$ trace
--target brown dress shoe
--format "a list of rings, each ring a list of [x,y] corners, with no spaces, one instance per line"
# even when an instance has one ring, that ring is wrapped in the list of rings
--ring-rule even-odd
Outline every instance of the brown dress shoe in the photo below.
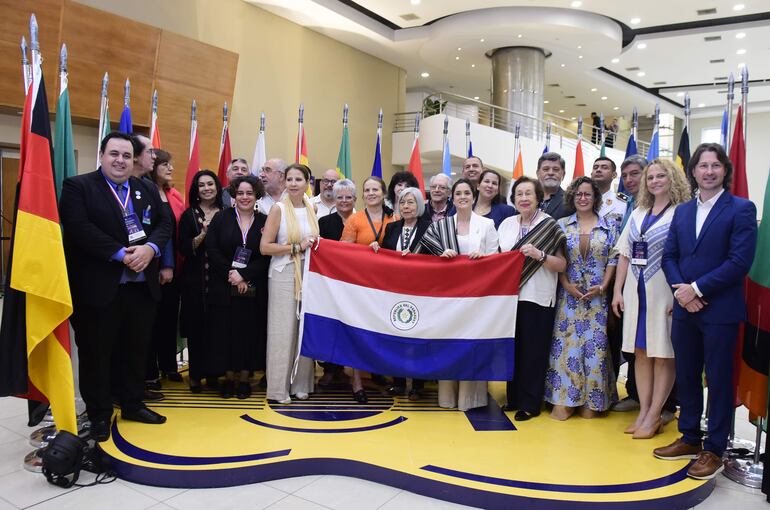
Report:
[[[724,469],[724,465],[722,459],[709,451],[703,450],[698,455],[697,459],[690,467],[686,473],[689,477],[701,480],[707,480],[714,477]]]
[[[653,455],[657,458],[665,460],[695,459],[702,450],[702,444],[691,445],[684,442],[682,438],[679,438],[668,446],[657,448],[653,450]]]

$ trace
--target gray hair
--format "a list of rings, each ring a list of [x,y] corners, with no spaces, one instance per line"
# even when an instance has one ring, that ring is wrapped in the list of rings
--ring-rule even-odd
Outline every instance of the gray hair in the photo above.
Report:
[[[277,167],[273,170],[281,172],[283,174],[285,174],[287,166],[288,166],[285,161],[279,158],[269,158],[266,162],[272,161],[276,163]]]
[[[432,176],[429,181],[429,186],[433,185],[435,180],[440,177],[446,178],[448,182],[447,187],[451,188],[453,184],[453,181],[451,177],[443,173],[439,173]]]
[[[565,166],[566,164],[564,159],[559,153],[553,152],[546,152],[539,157],[537,164],[536,169],[539,170],[541,165],[545,161],[557,162],[563,171],[565,170]]]
[[[637,164],[643,171],[648,165],[648,160],[644,157],[638,154],[634,154],[625,159],[622,163],[620,167],[621,171],[628,166],[632,164]]]
[[[352,193],[354,200],[356,199],[356,185],[352,180],[348,179],[341,179],[336,182],[333,186],[333,194],[336,199],[337,194],[344,191],[348,191]]]
[[[401,191],[398,198],[398,203],[402,199],[408,194],[412,194],[415,199],[417,203],[417,218],[421,217],[424,213],[425,209],[425,201],[423,197],[422,193],[418,188],[412,187],[408,187]]]

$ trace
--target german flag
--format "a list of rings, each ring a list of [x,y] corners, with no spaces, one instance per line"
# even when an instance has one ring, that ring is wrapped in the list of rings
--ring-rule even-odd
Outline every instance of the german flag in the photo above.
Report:
[[[3,327],[9,321],[17,321],[3,329],[2,347],[7,348],[14,343],[16,352],[26,345],[26,375],[23,366],[14,368],[14,381],[30,380],[23,393],[38,400],[45,399],[50,403],[58,429],[77,434],[72,367],[71,363],[68,318],[72,313],[72,304],[63,247],[55,190],[49,111],[41,64],[42,60],[35,40],[33,40],[33,80],[26,105],[31,108],[22,127],[23,155],[16,205],[10,268],[10,287],[15,293],[13,307],[4,302]]]

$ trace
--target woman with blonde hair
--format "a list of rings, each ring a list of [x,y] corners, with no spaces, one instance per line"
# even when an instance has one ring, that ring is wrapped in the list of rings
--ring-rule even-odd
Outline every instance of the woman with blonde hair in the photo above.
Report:
[[[283,404],[291,403],[291,394],[299,400],[306,400],[314,387],[314,360],[299,355],[297,372],[292,383],[291,376],[297,351],[299,331],[299,308],[305,255],[319,236],[318,220],[312,203],[305,194],[311,175],[310,168],[301,164],[292,164],[285,171],[286,194],[283,199],[271,207],[260,245],[261,254],[272,256],[268,277],[267,387],[267,399]]]
[[[623,351],[635,354],[636,381],[641,409],[637,418],[625,431],[637,439],[647,439],[662,431],[663,425],[661,417],[662,409],[673,387],[675,375],[674,354],[671,338],[673,295],[664,275],[661,264],[664,247],[676,206],[690,199],[690,189],[683,171],[677,168],[672,161],[659,158],[652,161],[643,171],[642,182],[637,198],[637,207],[632,213],[616,245],[619,255],[612,307],[618,317],[623,311]]]

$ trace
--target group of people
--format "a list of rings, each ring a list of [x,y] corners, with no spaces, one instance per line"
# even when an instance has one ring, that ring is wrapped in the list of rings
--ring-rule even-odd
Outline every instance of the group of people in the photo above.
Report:
[[[171,155],[153,147],[148,138],[111,132],[101,143],[99,170],[65,180],[60,207],[74,305],[73,326],[80,353],[81,389],[96,440],[108,439],[113,400],[120,402],[122,418],[156,424],[166,420],[142,401],[162,397],[157,391],[160,376],[179,381],[175,360],[177,333],[188,339],[190,391],[199,393],[205,385],[218,389],[223,398],[251,396],[251,374],[263,371],[268,400],[284,404],[307,399],[315,389],[316,360],[324,369],[319,385],[349,380],[342,366],[300,356],[296,363],[304,257],[319,237],[411,254],[425,254],[447,259],[462,255],[474,259],[516,249],[526,257],[520,278],[513,380],[507,383],[507,407],[519,422],[539,415],[545,402],[553,419],[565,420],[575,413],[592,419],[618,402],[616,384],[622,351],[629,365],[628,397],[638,403],[639,415],[626,431],[636,439],[655,437],[665,424],[666,410],[679,403],[682,439],[653,453],[663,459],[698,457],[688,474],[705,479],[718,472],[730,425],[732,360],[738,324],[746,316],[741,283],[752,262],[756,237],[756,210],[752,203],[729,194],[732,166],[721,145],[701,144],[684,172],[667,159],[646,160],[634,155],[621,164],[621,176],[628,196],[611,190],[618,171],[613,160],[601,156],[593,163],[591,177],[578,177],[564,189],[565,160],[553,151],[540,156],[535,176],[517,179],[505,198],[503,177],[473,156],[464,161],[461,179],[439,174],[431,178],[427,197],[410,172],[397,172],[388,183],[372,175],[361,184],[363,208],[356,212],[357,186],[331,169],[323,173],[317,197],[306,196],[312,173],[307,166],[270,159],[253,176],[245,159],[233,159],[227,171],[227,190],[211,170],[197,171],[188,192],[187,209],[171,185]],[[466,410],[488,405],[486,381],[438,381],[438,405]],[[426,381],[371,375],[388,394],[420,399]],[[710,389],[709,431],[705,446],[701,443],[702,371],[704,364]],[[361,404],[369,401],[359,369],[350,366],[352,398]]]

